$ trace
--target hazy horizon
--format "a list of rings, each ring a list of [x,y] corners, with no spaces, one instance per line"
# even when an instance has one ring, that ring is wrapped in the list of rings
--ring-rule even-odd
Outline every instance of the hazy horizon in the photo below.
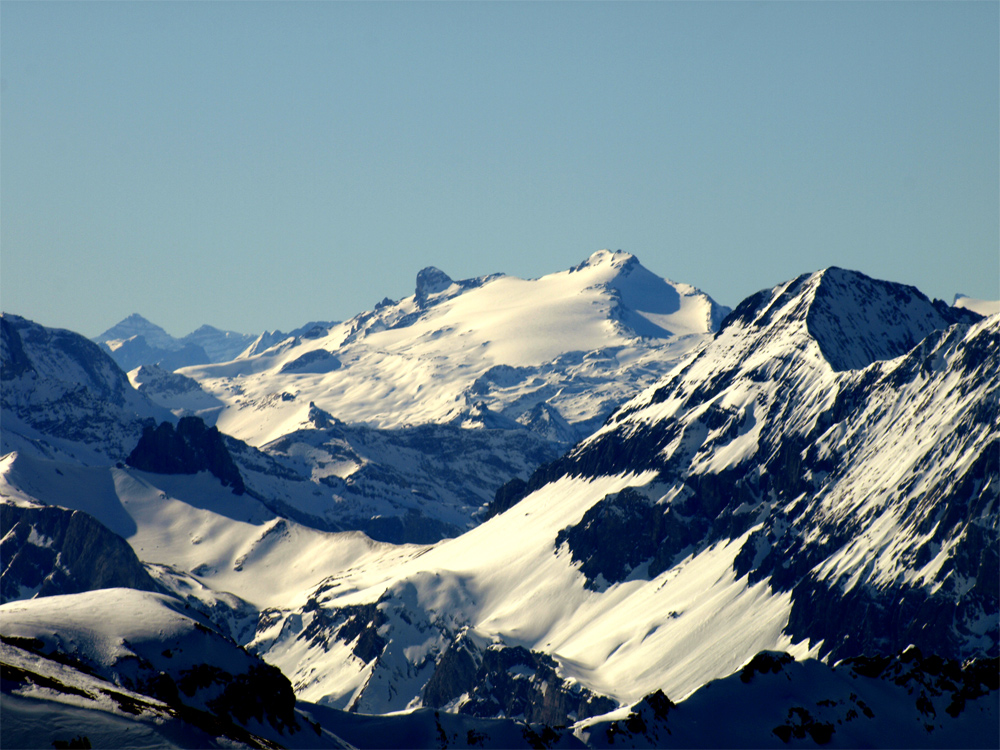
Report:
[[[179,337],[205,324],[246,333],[351,317],[381,300],[411,295],[416,271],[433,264],[458,280],[498,272],[531,279],[568,268],[602,247],[629,251],[655,274],[698,287],[725,306],[799,274],[835,265],[915,286],[932,298],[1000,298],[1000,52],[997,3],[22,3],[0,4],[0,151],[0,298],[3,310],[93,337],[135,311]]]

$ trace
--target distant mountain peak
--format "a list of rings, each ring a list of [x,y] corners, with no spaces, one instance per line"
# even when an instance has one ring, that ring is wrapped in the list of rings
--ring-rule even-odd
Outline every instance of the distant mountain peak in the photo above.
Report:
[[[446,273],[433,266],[429,266],[418,272],[416,279],[416,287],[415,291],[417,299],[424,299],[430,295],[439,293],[451,286],[455,282]]]
[[[608,265],[614,268],[627,269],[640,264],[639,259],[633,254],[620,250],[601,249],[593,253],[583,262],[571,269],[571,272],[578,272],[588,268],[596,268],[604,265]]]
[[[163,329],[137,313],[133,313],[128,316],[93,339],[97,343],[103,343],[119,340],[126,340],[139,335],[143,336],[149,345],[161,348],[174,349],[178,348],[175,339]]]

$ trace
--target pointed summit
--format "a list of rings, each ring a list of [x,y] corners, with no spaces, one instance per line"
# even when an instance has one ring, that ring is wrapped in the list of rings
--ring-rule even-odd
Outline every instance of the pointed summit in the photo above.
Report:
[[[832,267],[811,274],[805,274],[770,290],[763,290],[743,301],[723,322],[723,330],[733,326],[758,329],[801,329],[818,345],[824,359],[837,371],[863,368],[876,361],[892,359],[906,353],[931,332],[959,322],[973,322],[979,318],[940,302],[933,302],[915,287],[871,278],[859,272]]]
[[[92,340],[98,343],[105,343],[111,341],[121,341],[129,339],[135,336],[143,336],[148,344],[153,347],[172,350],[180,347],[176,339],[169,334],[162,328],[154,324],[137,313],[133,313]]]
[[[639,265],[639,259],[633,254],[620,250],[601,249],[593,253],[583,262],[571,269],[571,272],[579,272],[589,268],[597,268],[602,266],[606,266],[617,269],[626,269],[634,265]]]

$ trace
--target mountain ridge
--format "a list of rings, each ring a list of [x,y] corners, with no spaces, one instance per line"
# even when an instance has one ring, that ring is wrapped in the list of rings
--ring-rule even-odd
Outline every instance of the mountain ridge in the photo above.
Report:
[[[456,283],[442,272],[424,274],[421,295],[382,304],[366,318],[285,340],[272,350],[209,368],[220,380],[203,391],[202,370],[135,372],[146,392],[172,392],[208,408],[223,388],[247,419],[287,419],[256,445],[221,436],[248,489],[239,498],[210,474],[159,474],[115,464],[112,450],[86,463],[70,453],[99,437],[85,432],[41,450],[61,421],[36,419],[48,396],[72,390],[81,413],[108,414],[101,428],[141,424],[132,412],[102,405],[120,383],[126,405],[148,401],[106,366],[109,358],[68,338],[4,318],[4,443],[21,452],[3,457],[0,482],[8,502],[77,505],[126,539],[166,595],[226,624],[218,630],[284,672],[311,721],[365,731],[338,711],[400,712],[429,732],[460,726],[471,746],[487,737],[480,715],[499,716],[527,742],[654,747],[673,731],[680,744],[712,743],[703,722],[731,704],[753,719],[755,743],[779,747],[800,740],[850,745],[853,738],[887,738],[896,726],[917,744],[937,745],[971,725],[988,746],[1000,710],[996,689],[979,678],[994,667],[1000,636],[1000,477],[997,405],[1000,401],[1000,322],[933,302],[913,288],[833,267],[794,278],[744,299],[715,329],[688,335],[682,347],[646,342],[623,317],[665,332],[676,302],[709,329],[706,301],[672,284],[676,299],[631,256],[601,251],[573,270],[545,277],[611,346],[563,351],[538,365],[528,335],[519,359],[504,361],[498,338],[461,328],[463,305],[507,322],[524,311],[484,304],[497,291],[546,288],[501,275]],[[568,442],[570,407],[525,384],[565,385],[568,372],[584,392],[613,373],[641,375],[603,423],[562,455],[496,492],[491,517],[454,537],[427,544],[380,544],[358,532],[336,532],[334,508],[363,508],[404,526],[422,522],[399,508],[448,508],[447,494],[471,488],[489,468],[502,473],[529,439],[541,446]],[[444,418],[387,431],[360,423],[300,385],[312,379],[324,387],[382,355],[381,383],[423,360],[460,369],[468,360],[443,355],[467,339],[467,351],[491,358],[465,378]],[[51,538],[40,525],[17,531],[26,549]],[[376,402],[383,395],[375,378],[357,381]],[[415,466],[450,462],[445,474],[413,472]],[[7,436],[32,417],[40,428]],[[73,351],[86,352],[87,366],[71,365]]]

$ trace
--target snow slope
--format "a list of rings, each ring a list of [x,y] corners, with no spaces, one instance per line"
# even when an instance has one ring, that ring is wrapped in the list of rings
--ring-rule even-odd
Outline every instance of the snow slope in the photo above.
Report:
[[[378,544],[359,532],[332,533],[315,530],[280,517],[250,496],[236,496],[206,472],[191,476],[150,474],[127,468],[78,466],[12,453],[0,459],[0,494],[6,503],[55,505],[86,512],[130,543],[141,560],[188,571],[216,591],[231,592],[261,608],[301,599],[302,594],[331,572],[366,564],[369,560],[383,556],[393,559],[410,555],[412,547]]]
[[[321,735],[295,712],[295,695],[280,672],[238,646],[172,597],[127,589],[102,590],[0,605],[0,633],[4,641],[5,690],[18,696],[13,708],[4,695],[4,746],[34,746],[41,728],[31,725],[32,699],[48,701],[57,724],[68,707],[76,705],[99,713],[95,723],[92,714],[81,722],[100,741],[105,732],[120,739],[108,746],[119,746],[124,722],[114,719],[123,714],[153,714],[135,727],[142,745],[163,737],[189,746],[209,736],[212,746],[234,741],[245,746],[342,747],[336,738]]]
[[[831,268],[760,293],[736,309],[713,340],[656,386],[623,407],[602,429],[563,458],[535,473],[519,502],[480,526],[399,565],[388,580],[366,588],[349,575],[320,585],[303,608],[285,607],[262,622],[253,646],[287,671],[301,694],[314,701],[381,713],[425,704],[437,670],[450,669],[447,679],[461,681],[460,658],[445,658],[465,634],[473,667],[495,643],[553,656],[559,684],[535,671],[523,676],[542,691],[574,684],[626,704],[657,688],[681,698],[708,680],[728,673],[763,648],[790,650],[796,655],[850,655],[919,643],[957,658],[995,653],[997,646],[997,517],[996,423],[998,323],[933,303],[914,289]],[[458,695],[449,708],[460,711],[472,701]]]
[[[293,337],[229,363],[184,369],[184,373],[228,406],[217,417],[219,429],[259,447],[297,429],[307,421],[308,404],[313,404],[341,420],[384,428],[423,423],[462,422],[480,402],[511,420],[528,420],[532,409],[543,401],[567,423],[580,427],[574,438],[592,430],[614,406],[660,375],[707,337],[726,311],[693,287],[657,278],[628,253],[600,251],[575,268],[530,281],[498,275],[455,282],[436,268],[419,273],[416,294],[397,302],[388,301],[315,337]]]

